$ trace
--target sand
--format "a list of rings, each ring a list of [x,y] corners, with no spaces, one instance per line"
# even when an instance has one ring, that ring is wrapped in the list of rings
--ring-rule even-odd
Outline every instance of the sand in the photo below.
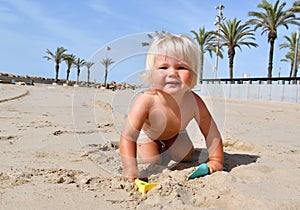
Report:
[[[1,120],[0,135],[0,209],[189,209],[300,209],[300,145],[299,141],[300,127],[300,104],[295,104],[270,101],[229,100],[204,98],[216,120],[223,137],[227,172],[221,172],[188,181],[187,176],[201,163],[208,159],[203,137],[194,122],[189,125],[188,131],[196,147],[196,153],[193,161],[186,163],[169,162],[162,166],[139,164],[141,173],[151,181],[160,184],[143,196],[134,184],[123,181],[121,177],[122,169],[118,145],[121,128],[131,104],[141,91],[113,91],[79,87],[68,87],[48,85],[22,86],[0,84],[0,116]]]

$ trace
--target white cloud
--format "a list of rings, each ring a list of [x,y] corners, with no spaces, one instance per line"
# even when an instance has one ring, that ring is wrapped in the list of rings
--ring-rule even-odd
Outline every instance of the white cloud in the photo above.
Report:
[[[122,26],[126,23],[132,23],[129,25],[125,27],[134,27],[135,24],[131,24],[142,20],[146,22],[143,17],[137,20],[136,16],[132,17],[132,14],[134,14],[134,5],[131,6],[130,3],[126,2],[110,1],[108,5],[105,1],[91,0],[87,2],[86,3],[87,7],[98,13],[99,20],[96,21],[101,24],[107,28],[107,27],[112,26],[119,23],[124,24],[120,26]],[[126,3],[126,6],[122,5]]]
[[[96,1],[89,1],[85,4],[93,10],[107,15],[112,15],[112,11],[109,8],[104,2]]]
[[[21,20],[18,16],[14,14],[12,10],[7,7],[3,6],[0,6],[0,22],[7,23],[13,23],[20,22]]]
[[[39,38],[43,37],[51,39],[56,39],[65,44],[75,45],[80,46],[78,45],[84,46],[84,42],[96,42],[89,33],[81,27],[73,20],[69,20],[65,16],[66,14],[61,13],[57,16],[53,15],[53,9],[48,3],[36,1],[31,1],[19,0],[17,1],[7,1],[9,5],[13,7],[15,11],[16,15],[21,16],[27,21],[27,28],[32,28],[33,33],[32,36],[38,36]]]

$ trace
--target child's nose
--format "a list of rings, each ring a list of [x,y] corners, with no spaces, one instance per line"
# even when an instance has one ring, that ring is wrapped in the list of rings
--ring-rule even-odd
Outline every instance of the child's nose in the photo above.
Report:
[[[174,75],[178,76],[178,70],[174,68],[170,68],[170,74],[174,74]]]

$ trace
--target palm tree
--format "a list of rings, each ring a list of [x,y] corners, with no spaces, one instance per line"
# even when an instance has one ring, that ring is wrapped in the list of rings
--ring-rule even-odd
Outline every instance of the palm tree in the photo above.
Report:
[[[293,77],[297,77],[298,69],[300,62],[300,53],[297,53],[296,61],[294,61],[295,59],[295,53],[293,53],[293,61],[298,63],[294,64],[296,65],[293,65]],[[295,80],[294,81],[295,83]]]
[[[115,62],[110,58],[104,58],[103,60],[102,58],[101,64],[103,64],[105,68],[105,73],[104,84],[105,88],[107,84],[108,68],[109,66]]]
[[[197,42],[199,46],[200,60],[199,79],[200,84],[202,83],[203,79],[203,74],[204,60],[204,56],[207,51],[210,55],[211,58],[212,56],[212,51],[216,51],[216,49],[213,44],[215,40],[215,37],[213,33],[205,31],[205,27],[201,27],[198,32],[191,30],[190,32],[194,34],[194,38]],[[221,51],[219,51],[219,55],[222,59],[223,57],[223,55]]]
[[[68,83],[70,71],[72,67],[72,65],[73,65],[76,58],[76,56],[72,54],[65,54],[63,57],[64,60],[67,66],[67,74],[66,79]]]
[[[295,1],[293,4],[293,6],[290,10],[293,12],[298,13],[300,12],[300,1]]]
[[[262,28],[262,33],[260,34],[268,33],[268,43],[270,43],[269,55],[268,68],[268,78],[271,79],[272,77],[273,61],[274,47],[275,41],[277,38],[277,31],[280,26],[284,26],[287,30],[289,24],[300,25],[299,20],[295,15],[295,11],[292,10],[297,10],[296,4],[292,9],[283,10],[286,5],[286,1],[279,5],[280,0],[276,0],[275,4],[273,5],[266,0],[262,0],[262,2],[256,6],[264,10],[264,12],[255,12],[253,11],[248,13],[248,15],[254,17],[248,21],[248,23],[254,25],[255,32],[258,28]],[[270,85],[271,80],[267,81]]]
[[[84,66],[85,62],[84,59],[76,58],[74,62],[74,65],[77,69],[77,73],[76,86],[79,82],[80,70],[80,68]]]
[[[59,69],[59,65],[63,59],[64,55],[64,53],[68,50],[63,47],[57,47],[57,48],[55,53],[51,52],[48,48],[46,51],[46,52],[48,55],[42,57],[45,58],[48,60],[52,60],[55,61],[55,72],[56,70],[55,82],[59,81],[58,80]]]
[[[155,35],[154,36],[151,34],[147,34],[147,35],[150,40],[150,42],[142,42],[142,46],[145,47],[145,46],[149,46],[154,37],[160,34],[165,33],[166,33],[166,32],[162,30],[163,31],[155,31]]]
[[[251,46],[255,47],[259,46],[257,44],[251,41],[247,41],[248,39],[251,40],[255,40],[254,31],[250,29],[250,27],[247,23],[243,24],[241,24],[241,20],[237,20],[235,17],[232,21],[228,19],[226,22],[220,24],[220,42],[221,46],[227,46],[228,49],[227,54],[228,52],[229,64],[229,71],[230,79],[233,79],[233,66],[235,54],[235,49],[236,47],[240,49],[241,51],[241,46],[245,45],[246,46],[250,48]],[[218,32],[211,32],[213,33],[217,36],[218,36]]]
[[[279,45],[279,49],[288,48],[289,50],[287,54],[285,56],[286,59],[282,59],[282,61],[288,62],[289,61],[291,62],[291,66],[290,77],[295,76],[295,77],[297,76],[297,72],[296,69],[293,69],[294,63],[300,60],[298,58],[295,62],[295,59],[295,56],[294,56],[296,52],[300,52],[300,50],[295,51],[297,46],[298,39],[297,38],[297,32],[292,32],[291,35],[291,37],[288,36],[284,36],[287,42],[285,42]],[[298,54],[297,56],[299,56],[299,53],[296,54]],[[297,64],[296,63],[296,68],[297,68]],[[293,76],[293,72],[294,70],[294,74]]]
[[[290,63],[290,70],[289,77],[292,77],[293,72],[294,58],[294,52],[293,54],[290,50],[285,56],[285,58],[280,60],[281,62],[285,62]]]
[[[87,68],[87,86],[89,87],[90,73],[90,68],[95,64],[92,62],[85,62],[84,66]]]

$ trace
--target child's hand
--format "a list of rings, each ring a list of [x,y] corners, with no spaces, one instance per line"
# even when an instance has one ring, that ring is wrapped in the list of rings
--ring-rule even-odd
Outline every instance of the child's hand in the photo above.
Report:
[[[223,169],[223,164],[217,161],[209,161],[208,163],[207,161],[207,165],[209,169],[209,173],[211,174],[217,171],[222,171]]]
[[[124,167],[123,170],[123,177],[126,181],[133,182],[134,182],[135,179],[138,178],[138,173],[136,169],[130,169],[126,167]]]

